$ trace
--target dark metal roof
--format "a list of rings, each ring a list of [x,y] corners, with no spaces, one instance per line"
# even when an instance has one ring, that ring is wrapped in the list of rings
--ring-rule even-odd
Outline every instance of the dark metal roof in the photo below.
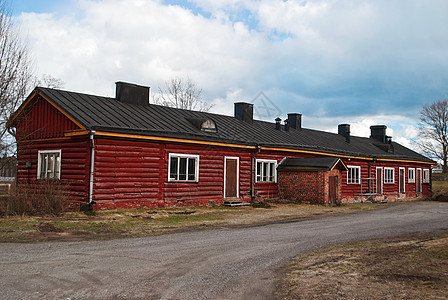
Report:
[[[89,130],[94,130],[121,133],[182,138],[221,142],[228,142],[246,145],[259,145],[267,147],[276,147],[306,150],[342,155],[383,158],[429,162],[433,162],[425,157],[392,141],[394,152],[392,153],[382,150],[378,145],[378,141],[373,139],[352,136],[348,144],[344,136],[332,133],[304,128],[300,129],[291,128],[287,131],[275,129],[275,123],[255,120],[251,122],[245,122],[231,116],[172,108],[158,105],[137,105],[120,102],[114,98],[91,95],[54,89],[37,87],[36,90],[41,93],[61,109]],[[191,123],[191,119],[209,119],[215,122],[218,132],[203,131]]]
[[[329,171],[333,169],[333,168],[337,166],[346,172],[348,170],[346,165],[341,159],[332,157],[312,157],[310,158],[287,158],[282,161],[278,166],[278,170],[313,170],[311,171],[320,170],[324,170]]]

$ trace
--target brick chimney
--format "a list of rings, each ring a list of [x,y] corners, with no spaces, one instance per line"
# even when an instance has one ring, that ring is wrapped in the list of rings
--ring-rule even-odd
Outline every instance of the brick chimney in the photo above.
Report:
[[[290,127],[296,129],[301,129],[302,127],[301,125],[302,115],[297,113],[289,113],[288,116],[288,122]]]
[[[234,117],[240,120],[247,122],[252,122],[253,120],[253,104],[244,102],[236,102],[238,103],[234,103]]]
[[[370,126],[371,132],[370,138],[376,139],[378,141],[384,144],[389,142],[391,138],[386,136],[386,132],[387,126],[383,125],[372,125],[374,126]]]
[[[149,104],[149,93],[150,89],[149,87],[118,81],[120,82],[116,82],[116,99],[121,102],[131,104],[137,105],[148,106]]]
[[[346,142],[349,143],[350,143],[350,125],[348,124],[339,124],[338,127],[338,134],[344,136],[346,138]]]

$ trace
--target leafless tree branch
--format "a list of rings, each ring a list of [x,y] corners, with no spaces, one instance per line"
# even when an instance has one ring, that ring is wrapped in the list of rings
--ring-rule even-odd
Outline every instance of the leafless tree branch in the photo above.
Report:
[[[6,156],[10,154],[14,139],[7,130],[6,123],[13,112],[19,107],[26,95],[32,83],[32,73],[31,68],[32,64],[27,47],[20,37],[19,33],[13,23],[10,12],[9,3],[5,0],[0,0],[0,151],[2,156]]]
[[[153,98],[153,103],[171,107],[172,107],[190,110],[194,110],[206,112],[210,110],[214,106],[207,103],[207,102],[201,99],[202,89],[199,89],[196,84],[189,78],[184,79],[177,77],[170,80],[170,82],[166,82],[166,86],[164,90],[159,87],[158,92]]]
[[[420,112],[419,135],[417,140],[417,144],[426,155],[434,159],[441,160],[443,163],[443,171],[444,173],[448,172],[447,159],[448,161],[448,103],[446,99],[432,103],[431,105],[425,105]]]

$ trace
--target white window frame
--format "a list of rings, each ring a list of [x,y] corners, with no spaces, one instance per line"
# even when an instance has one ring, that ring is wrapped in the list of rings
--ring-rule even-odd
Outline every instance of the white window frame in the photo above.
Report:
[[[199,155],[186,154],[176,153],[169,153],[168,158],[168,181],[171,182],[198,182],[199,180]],[[181,158],[185,158],[187,159],[186,166],[186,179],[184,180],[179,179],[180,171],[180,164],[179,162]],[[194,177],[196,177],[192,180],[188,178],[188,168],[189,162],[188,164],[189,159],[195,159],[195,164]],[[172,157],[177,157],[178,161],[177,167],[176,178],[171,178],[171,158],[174,158]]]
[[[347,184],[360,184],[361,182],[361,166],[347,166],[348,170],[347,175]],[[358,170],[357,173],[358,176],[354,178],[353,177],[353,176],[352,170],[356,169]]]
[[[425,183],[429,183],[430,181],[430,173],[429,169],[423,169],[422,172],[422,182]]]
[[[403,170],[403,189],[402,193],[406,193],[406,169],[403,167],[399,167],[398,182],[399,180],[399,192],[400,190],[400,183],[401,185],[400,176],[400,171]]]
[[[394,184],[395,182],[395,168],[391,167],[384,167],[384,171],[383,169],[384,174],[383,181],[384,179],[384,184]],[[389,171],[391,171],[391,176],[389,176]]]
[[[277,162],[276,160],[262,159],[256,159],[255,166],[255,182],[260,183],[276,183],[277,181]],[[262,180],[264,176],[264,169],[263,165],[267,163],[269,163],[269,164],[273,163],[274,165],[274,176],[273,180]],[[258,174],[258,163],[261,163],[262,165],[261,172],[259,176]]]
[[[61,175],[61,171],[62,151],[60,150],[39,150],[38,153],[37,177],[37,179],[59,179],[60,181]],[[60,158],[57,164],[53,164],[52,168],[48,169],[48,160],[45,161],[45,168],[44,168],[46,171],[44,176],[41,176],[43,164],[44,162],[43,160],[45,156],[49,157],[49,155],[56,155],[56,158]],[[55,177],[54,173],[58,175]],[[55,168],[57,165],[57,171]]]
[[[415,168],[408,168],[408,183],[415,183]]]

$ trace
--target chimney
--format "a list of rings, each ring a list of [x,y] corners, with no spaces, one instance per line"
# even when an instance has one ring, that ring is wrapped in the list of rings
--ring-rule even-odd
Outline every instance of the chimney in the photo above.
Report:
[[[386,135],[386,130],[387,126],[383,125],[372,125],[374,126],[370,126],[371,132],[370,138],[376,139],[378,141],[384,144],[391,140]]]
[[[288,114],[289,126],[292,128],[297,129],[301,129],[301,121],[302,115],[297,113],[290,113]]]
[[[116,82],[116,99],[123,103],[147,106],[149,105],[149,92],[150,88],[149,87],[118,81],[120,82]]]
[[[238,102],[234,104],[234,117],[240,120],[247,122],[252,122],[253,120],[253,104],[242,102]]]
[[[344,136],[346,138],[346,142],[349,143],[350,143],[350,125],[348,124],[339,124],[338,127],[338,134]]]
[[[285,131],[289,131],[289,121],[290,120],[286,119],[284,121],[284,129]]]
[[[281,121],[281,118],[277,117],[275,120],[275,128],[276,130],[280,130],[281,124],[280,125]]]

